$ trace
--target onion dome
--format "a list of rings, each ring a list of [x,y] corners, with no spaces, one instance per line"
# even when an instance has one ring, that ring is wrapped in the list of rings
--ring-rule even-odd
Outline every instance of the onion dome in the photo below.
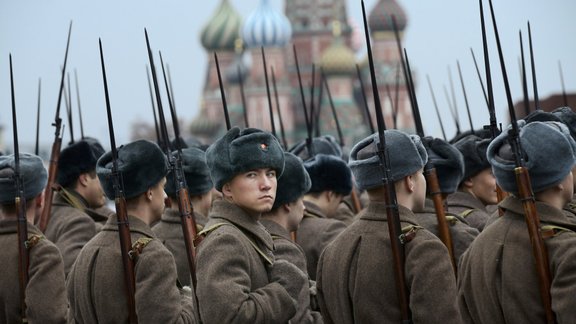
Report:
[[[258,8],[247,18],[242,31],[243,40],[247,47],[281,47],[287,44],[291,40],[292,29],[291,25],[287,17],[282,13],[278,11],[270,4],[270,0],[261,0]]]
[[[380,31],[394,31],[392,20],[391,16],[395,17],[397,26],[399,31],[403,31],[407,24],[407,17],[405,12],[396,0],[379,0],[379,1],[369,14],[369,26],[372,33]]]
[[[227,67],[225,74],[226,80],[231,84],[236,84],[240,83],[240,80],[244,81],[249,73],[248,69],[244,63],[243,56],[243,50],[242,41],[239,37],[235,43],[235,50],[236,54],[234,59],[232,63]]]
[[[201,42],[204,48],[209,51],[233,51],[235,47],[235,42],[239,35],[242,22],[242,18],[230,4],[228,0],[222,0],[216,12],[209,20],[210,21],[204,28],[201,34]]]
[[[336,21],[333,24],[334,41],[324,52],[320,60],[320,65],[326,75],[334,75],[351,74],[355,72],[356,57],[350,48],[346,46],[341,36],[341,27],[340,22]]]

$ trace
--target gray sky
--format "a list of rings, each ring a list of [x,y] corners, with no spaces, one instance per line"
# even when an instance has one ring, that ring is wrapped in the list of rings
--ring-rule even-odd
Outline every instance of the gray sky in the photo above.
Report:
[[[107,147],[109,143],[98,49],[98,37],[102,38],[106,62],[111,101],[118,145],[129,141],[129,125],[136,120],[153,121],[144,66],[148,63],[143,29],[147,27],[153,48],[163,52],[164,60],[170,65],[179,117],[190,121],[197,114],[205,72],[207,55],[200,43],[199,34],[220,1],[146,0],[133,1],[3,0],[0,4],[0,122],[4,127],[4,146],[12,147],[8,53],[13,55],[20,139],[25,148],[34,146],[38,77],[42,78],[41,142],[48,151],[54,136],[54,129],[50,124],[54,119],[60,75],[59,70],[63,60],[69,21],[74,20],[68,66],[69,72],[78,71],[85,129],[85,134],[96,137]],[[451,66],[457,94],[462,128],[468,128],[456,67],[456,59],[460,59],[476,128],[488,120],[484,101],[468,48],[472,47],[483,65],[478,2],[470,0],[414,1],[399,0],[410,18],[405,35],[405,42],[418,83],[418,97],[427,135],[441,136],[425,77],[428,73],[433,81],[437,99],[446,118],[444,122],[449,138],[455,132],[442,89],[443,83],[448,86],[447,65]],[[561,59],[567,91],[576,92],[576,39],[575,0],[495,0],[495,8],[514,99],[519,101],[522,97],[518,66],[519,49],[518,30],[523,29],[527,54],[527,19],[531,22],[537,69],[539,94],[541,98],[561,91],[557,62]],[[489,32],[498,120],[505,120],[506,102],[488,14]],[[231,0],[233,6],[246,18],[257,5],[259,0]],[[362,23],[360,1],[347,1],[349,15],[360,27]],[[366,0],[369,11],[377,0]],[[283,8],[283,1],[272,1],[279,9]],[[79,124],[75,121],[75,136],[79,136]],[[65,107],[61,106],[61,117],[65,120]],[[63,142],[70,141],[67,128]],[[489,5],[485,2],[486,14]]]

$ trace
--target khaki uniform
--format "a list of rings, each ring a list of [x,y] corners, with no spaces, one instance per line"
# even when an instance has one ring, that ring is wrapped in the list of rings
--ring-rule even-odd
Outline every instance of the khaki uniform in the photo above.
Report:
[[[285,323],[296,314],[296,303],[281,284],[270,280],[269,272],[274,260],[272,238],[260,222],[256,221],[239,207],[224,200],[216,200],[213,204],[204,232],[206,236],[197,246],[197,276],[198,282],[197,293],[201,317],[204,323]]]
[[[354,209],[350,196],[346,196],[339,205],[337,210],[335,214],[332,218],[338,220],[342,222],[347,226],[351,224],[354,220],[354,218],[356,214],[354,213]]]
[[[546,323],[538,285],[538,279],[521,201],[515,197],[509,196],[499,204],[506,212],[481,233],[462,257],[458,275],[459,302],[463,317],[469,323]],[[576,300],[574,296],[576,285],[576,226],[568,221],[562,211],[543,203],[537,202],[535,206],[545,233],[553,233],[545,229],[547,225],[557,226],[555,236],[543,239],[547,249],[552,282],[551,287],[552,308],[555,313],[557,323],[573,323],[576,318]]]
[[[178,274],[178,278],[181,284],[185,286],[191,286],[191,278],[188,261],[188,257],[186,247],[179,210],[170,209],[166,209],[159,222],[154,225],[152,229],[155,234],[173,255],[175,260]],[[194,217],[197,222],[197,231],[200,231],[205,223],[201,224],[197,221],[201,221],[205,218],[200,216],[198,213],[194,213]]]
[[[97,229],[95,221],[83,209],[88,209],[87,205],[84,199],[77,194],[67,191],[72,195],[74,200],[82,209],[73,206],[69,201],[64,198],[63,193],[59,192],[55,193],[51,209],[51,215],[44,234],[52,242],[57,246],[61,253],[64,261],[64,269],[67,276],[79,252],[86,243],[96,235]]]
[[[90,217],[95,221],[96,229],[97,232],[100,232],[106,223],[109,217],[113,215],[115,215],[115,211],[109,208],[105,205],[95,209],[87,209],[85,210]]]
[[[124,323],[128,321],[128,310],[126,304],[124,273],[122,261],[116,215],[110,217],[103,229],[82,249],[70,273],[66,284],[70,304],[69,323]],[[136,285],[135,306],[139,323],[199,323],[191,297],[177,288],[177,274],[173,256],[159,240],[154,238],[152,230],[138,218],[129,216],[131,239],[134,245],[140,238],[142,242],[149,241],[136,260],[134,269]]]
[[[325,216],[318,206],[308,201],[304,201],[305,207],[304,217],[301,222],[296,236],[298,245],[302,247],[306,255],[307,266],[309,275],[312,280],[316,280],[317,267],[318,261],[322,252],[326,246],[346,228],[346,225],[342,222],[334,219],[330,219]]]
[[[42,233],[34,226],[28,223],[28,237],[42,238],[29,249],[29,281],[25,291],[26,315],[29,323],[66,323],[67,303],[63,262],[60,253],[54,244],[42,237]],[[2,274],[0,278],[0,323],[20,323],[19,275],[18,271],[17,220],[0,220],[0,262],[2,266]]]
[[[355,222],[351,225],[326,248],[319,262],[317,284],[320,307],[326,323],[401,323],[400,305],[398,301],[386,213],[385,204],[371,202]],[[457,305],[456,281],[447,250],[440,240],[424,229],[418,229],[414,214],[407,208],[399,206],[401,225],[404,229],[409,226],[413,230],[412,238],[405,246],[405,275],[410,301],[413,323],[460,323],[461,319]]]
[[[274,255],[276,259],[285,260],[295,265],[307,275],[306,258],[303,249],[292,241],[289,232],[279,224],[271,220],[262,219],[261,222],[271,235],[274,242]],[[303,289],[298,301],[298,309],[296,315],[289,321],[292,323],[323,323],[322,317],[320,312],[314,311],[311,310],[310,295],[310,289]],[[312,283],[315,288],[315,282]]]
[[[468,225],[466,221],[455,215],[447,214],[446,217],[452,239],[452,243],[453,247],[455,264],[457,265],[462,254],[466,251],[469,246],[478,235],[480,231]],[[433,201],[430,199],[426,199],[425,206],[425,210],[421,213],[415,213],[415,219],[418,224],[439,238],[438,222],[436,212]]]
[[[563,209],[565,215],[572,223],[576,223],[576,194],[572,199]]]
[[[458,191],[449,195],[446,200],[449,213],[457,215],[465,219],[465,220],[470,226],[475,228],[481,232],[484,228],[488,219],[490,218],[490,214],[487,210],[485,205],[479,200],[469,193]]]

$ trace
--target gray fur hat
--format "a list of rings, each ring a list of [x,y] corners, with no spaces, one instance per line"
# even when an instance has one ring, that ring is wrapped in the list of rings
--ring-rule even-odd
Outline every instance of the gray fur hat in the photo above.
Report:
[[[474,176],[482,171],[491,167],[486,155],[486,152],[491,141],[491,138],[482,138],[476,135],[469,135],[460,139],[460,140],[453,144],[456,149],[458,149],[463,156],[465,168],[462,181]]]
[[[464,176],[465,165],[463,157],[459,150],[452,145],[442,139],[430,137],[423,137],[422,141],[428,153],[428,163],[432,165],[436,170],[441,193],[449,194],[455,192],[457,189]]]
[[[241,130],[237,127],[233,127],[226,134],[211,145],[206,152],[206,160],[215,187],[218,191],[222,191],[223,185],[230,181],[236,175],[251,170],[262,168],[270,168],[275,170],[277,179],[281,176],[284,168],[284,153],[279,143],[275,137],[270,134],[258,129],[252,128],[248,128]]]
[[[23,193],[26,200],[31,199],[39,195],[44,189],[47,183],[48,175],[41,158],[35,155],[26,153],[20,153],[20,173],[22,181]],[[14,155],[4,155],[0,156],[0,204],[15,204],[16,193],[14,173],[15,162]]]
[[[576,113],[569,107],[560,107],[551,112],[553,113],[552,114],[558,117],[560,120],[562,122],[567,126],[570,131],[572,137],[576,140]]]
[[[539,192],[561,182],[571,171],[576,161],[576,143],[570,135],[568,128],[563,123],[553,122],[534,122],[526,124],[524,120],[518,121],[520,143],[524,153],[525,165],[530,175],[532,188],[535,193]],[[488,147],[487,156],[498,184],[504,191],[518,193],[514,169],[516,168],[514,156],[508,141],[508,132],[504,131]]]
[[[323,154],[336,156],[341,158],[342,152],[340,146],[337,141],[333,136],[329,135],[325,135],[313,138],[311,147],[312,155],[308,150],[305,139],[296,144],[291,148],[288,151],[296,155],[305,161],[318,154]]]
[[[181,163],[189,193],[192,196],[197,196],[205,194],[213,188],[213,184],[210,175],[210,171],[206,163],[205,152],[198,148],[186,148],[182,150],[182,159]],[[177,186],[171,171],[167,174],[167,182],[165,188],[165,192],[171,197],[175,197],[177,193]],[[178,151],[175,151],[171,154],[176,155]]]
[[[305,168],[301,159],[293,154],[288,152],[284,152],[285,160],[285,164],[284,171],[281,177],[278,179],[277,188],[275,201],[272,209],[275,209],[285,204],[293,202],[308,192],[311,187],[311,180],[309,175]]]
[[[390,180],[395,182],[405,177],[413,174],[424,167],[428,160],[428,156],[425,148],[419,136],[415,135],[410,135],[398,130],[385,130],[386,149],[390,163]],[[352,149],[350,155],[349,166],[353,172],[357,187],[360,190],[372,189],[382,186],[382,182],[383,174],[380,165],[380,161],[377,152],[377,146],[379,143],[379,134],[375,133],[357,143]]]
[[[165,155],[155,143],[145,140],[140,140],[124,145],[118,148],[118,170],[122,177],[124,186],[124,194],[126,199],[134,198],[157,184],[168,172],[167,160]],[[112,171],[113,163],[111,150],[102,156],[98,161],[96,167],[96,171],[106,195],[110,200],[115,198],[114,182],[112,176]]]
[[[61,151],[58,162],[57,177],[57,183],[64,187],[68,187],[74,183],[80,174],[95,170],[97,161],[104,152],[101,146],[97,141],[92,144],[88,141],[82,140],[71,144]]]
[[[310,177],[312,184],[308,192],[311,193],[315,193],[325,191],[333,191],[339,194],[346,195],[350,194],[352,187],[352,175],[351,171],[345,162],[339,157],[323,154],[317,154],[316,156],[304,162],[304,166]]]

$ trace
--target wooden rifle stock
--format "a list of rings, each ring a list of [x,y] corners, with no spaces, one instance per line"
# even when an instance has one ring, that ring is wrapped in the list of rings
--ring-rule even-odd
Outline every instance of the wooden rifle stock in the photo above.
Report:
[[[45,190],[44,204],[44,208],[41,214],[38,226],[41,232],[45,231],[51,215],[52,199],[54,192],[55,179],[57,174],[58,162],[61,149],[62,139],[61,137],[57,135],[54,141],[52,146],[51,155],[48,168],[48,181]]]
[[[193,208],[190,201],[188,189],[185,187],[180,187],[177,193],[178,197],[178,206],[180,214],[183,233],[186,247],[188,263],[193,285],[193,289],[195,289],[197,285],[197,281],[195,263],[196,256],[193,242],[197,235],[197,226],[193,214]]]
[[[426,182],[431,196],[434,203],[437,218],[439,238],[444,244],[447,247],[450,257],[455,274],[457,273],[456,263],[454,257],[454,251],[452,238],[446,218],[446,214],[444,206],[444,200],[441,192],[436,170],[433,166],[427,166],[425,169]]]

